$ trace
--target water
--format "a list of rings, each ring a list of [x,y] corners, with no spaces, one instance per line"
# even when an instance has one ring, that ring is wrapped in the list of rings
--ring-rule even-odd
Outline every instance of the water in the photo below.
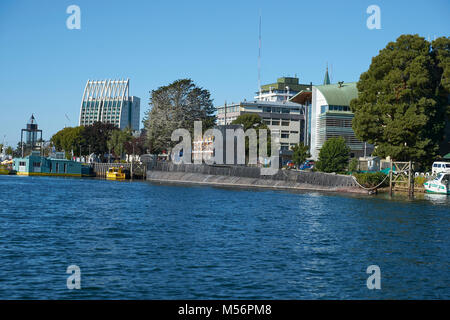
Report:
[[[119,182],[94,179],[0,176],[0,299],[301,299],[450,299],[449,247],[450,196],[424,196],[419,200],[409,201],[403,198],[389,199],[385,196],[345,196],[333,194],[259,191],[197,187],[152,185],[146,182]],[[68,290],[66,268],[73,263],[81,268],[81,290]],[[368,290],[366,268],[373,263],[381,268],[381,290]]]

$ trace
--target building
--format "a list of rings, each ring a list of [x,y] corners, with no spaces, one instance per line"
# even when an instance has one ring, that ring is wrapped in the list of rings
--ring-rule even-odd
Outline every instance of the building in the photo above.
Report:
[[[350,101],[358,96],[358,92],[356,86],[356,82],[348,83],[340,82],[337,84],[330,84],[327,70],[324,81],[325,84],[320,86],[312,86],[312,92],[303,91],[298,93],[291,101],[306,105],[305,113],[307,113],[306,138],[307,143],[310,147],[310,152],[313,159],[317,161],[320,150],[325,141],[333,137],[343,137],[351,151],[350,157],[359,157],[370,154],[373,150],[373,146],[365,143],[357,139],[352,128],[352,120],[354,115],[350,110]]]
[[[253,113],[257,114],[262,118],[262,122],[265,123],[272,132],[280,135],[280,140],[281,150],[288,150],[293,146],[304,140],[304,127],[305,123],[304,110],[304,106],[290,101],[260,101],[246,101],[235,104],[221,106],[217,108],[217,121],[218,125],[229,125],[240,115],[248,113]]]
[[[41,156],[39,151],[32,151],[30,155],[26,157],[16,158],[13,161],[13,167],[16,172],[17,170],[17,175],[57,176],[88,176],[92,175],[92,171],[90,167],[74,161],[64,159],[64,153],[57,153],[48,158]]]
[[[268,84],[261,86],[261,92],[256,92],[255,100],[260,101],[264,101],[279,102],[286,101],[293,97],[299,92],[308,88],[311,88],[312,84],[299,84],[299,79],[296,77],[282,77],[278,78],[276,83]]]
[[[111,123],[122,129],[129,128],[134,131],[139,130],[140,122],[140,98],[129,95],[129,79],[125,80],[104,80],[100,81],[92,80],[88,80],[83,95],[80,110],[79,125],[84,126],[91,125],[95,122],[99,121],[105,123]]]
[[[21,139],[20,144],[21,148],[21,152],[22,158],[28,149],[31,153],[37,146],[41,151],[42,147],[42,130],[39,129],[34,116],[33,113],[30,119],[26,126],[26,128],[21,130]],[[23,138],[25,132],[25,142]],[[38,138],[38,134],[41,136]]]

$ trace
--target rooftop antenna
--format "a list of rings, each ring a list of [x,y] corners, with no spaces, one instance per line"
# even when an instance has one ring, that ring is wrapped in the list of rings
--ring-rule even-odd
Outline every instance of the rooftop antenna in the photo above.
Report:
[[[261,93],[262,95],[261,88],[261,20],[262,22],[261,13],[261,8],[259,11],[259,40],[258,59],[258,82],[259,96],[259,100],[261,100]]]

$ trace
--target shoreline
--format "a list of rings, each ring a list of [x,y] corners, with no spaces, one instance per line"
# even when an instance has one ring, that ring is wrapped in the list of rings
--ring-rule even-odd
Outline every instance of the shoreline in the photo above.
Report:
[[[178,172],[152,170],[147,172],[147,181],[163,184],[173,184],[196,185],[223,187],[234,187],[254,189],[284,190],[291,191],[308,191],[327,192],[353,194],[369,194],[367,191],[356,186],[323,186],[305,183],[301,183],[293,181],[275,180],[269,179],[253,178],[233,176],[216,175],[196,173]]]

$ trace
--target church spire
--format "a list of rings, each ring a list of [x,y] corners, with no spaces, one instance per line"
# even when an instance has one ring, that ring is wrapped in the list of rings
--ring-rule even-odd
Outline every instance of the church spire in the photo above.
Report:
[[[330,80],[329,74],[328,71],[328,62],[327,64],[326,71],[323,83],[325,85],[329,85],[331,83]]]

